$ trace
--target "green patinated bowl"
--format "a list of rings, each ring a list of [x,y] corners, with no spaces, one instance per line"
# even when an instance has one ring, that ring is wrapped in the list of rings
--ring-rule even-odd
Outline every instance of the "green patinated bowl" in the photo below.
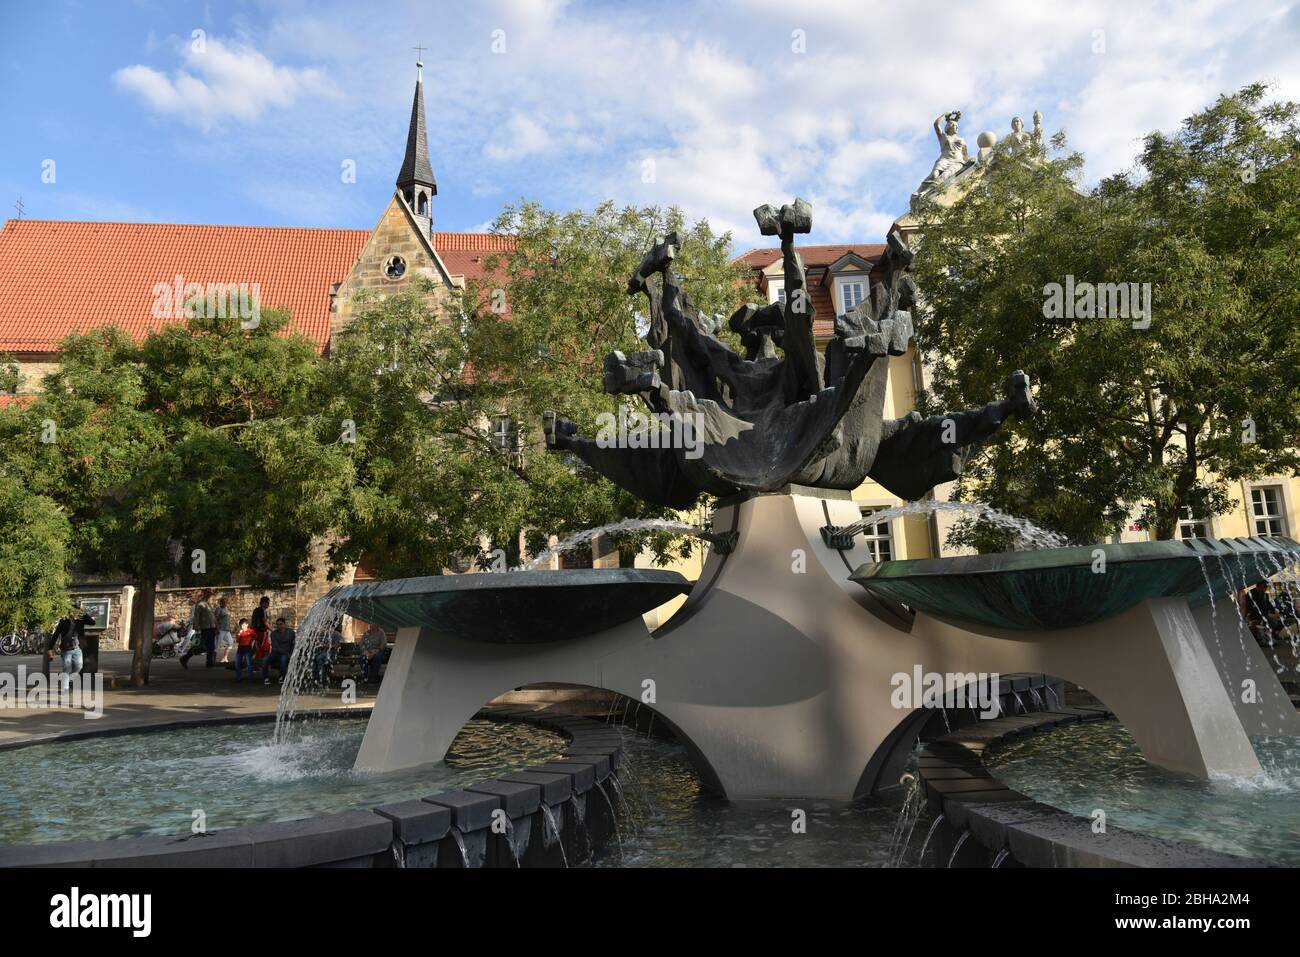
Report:
[[[1035,550],[937,559],[902,560],[863,564],[849,577],[876,596],[943,618],[1014,630],[1053,630],[1089,624],[1114,616],[1150,598],[1183,596],[1195,607],[1208,601],[1212,593],[1217,602],[1232,602],[1232,593],[1278,572],[1278,566],[1300,561],[1300,545],[1286,537],[1241,538],[1141,542]]]
[[[553,571],[522,571],[433,576],[358,584],[340,589],[335,600],[346,601],[348,614],[391,630],[409,626],[424,626],[449,636],[472,641],[499,643],[541,643],[581,637],[626,622],[690,590],[693,583],[674,571],[643,569],[576,569]]]

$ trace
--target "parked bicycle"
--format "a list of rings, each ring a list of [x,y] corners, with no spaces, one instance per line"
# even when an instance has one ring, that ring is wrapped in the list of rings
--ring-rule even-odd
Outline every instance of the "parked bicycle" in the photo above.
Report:
[[[38,628],[16,630],[0,636],[0,654],[6,655],[39,654],[43,653],[48,643],[48,637]]]

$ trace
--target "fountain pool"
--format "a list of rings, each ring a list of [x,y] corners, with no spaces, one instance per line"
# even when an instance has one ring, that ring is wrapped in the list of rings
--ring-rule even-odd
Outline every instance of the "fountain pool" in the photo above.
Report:
[[[1109,721],[1068,726],[1012,742],[994,756],[989,770],[1006,785],[1049,805],[1086,817],[1099,808],[1105,811],[1108,824],[1151,836],[1188,843],[1265,862],[1293,866],[1300,864],[1300,738],[1278,736],[1253,740],[1264,774],[1251,778],[1220,778],[1203,780],[1161,769],[1144,761],[1130,734],[1119,722]]]
[[[39,745],[0,753],[0,775],[8,799],[0,823],[0,846],[189,833],[194,809],[203,809],[209,831],[322,815],[429,795],[551,760],[565,749],[562,737],[527,724],[472,720],[456,739],[443,764],[383,774],[354,772],[352,765],[365,730],[366,717],[306,721],[291,743],[273,744],[266,723],[226,725],[137,733]]]
[[[702,789],[683,745],[671,740],[642,736],[624,730],[624,747],[631,773],[624,778],[625,807],[620,819],[621,841],[608,841],[596,854],[592,863],[598,867],[881,867],[889,866],[891,842],[899,817],[899,804],[885,800],[842,802],[796,799],[731,801]],[[912,848],[918,847],[928,825],[924,822],[913,830]],[[806,830],[794,830],[795,811],[805,812]]]

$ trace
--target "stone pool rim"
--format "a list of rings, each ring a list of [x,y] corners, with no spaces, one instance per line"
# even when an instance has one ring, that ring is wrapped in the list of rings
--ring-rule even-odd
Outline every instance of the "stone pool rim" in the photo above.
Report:
[[[950,732],[924,745],[918,756],[918,778],[929,807],[957,831],[966,831],[986,852],[995,855],[1006,849],[1011,860],[1027,867],[1088,867],[1273,868],[1281,865],[1143,833],[1108,824],[1103,834],[1093,834],[1092,820],[1042,802],[1005,785],[987,765],[990,758],[1013,740],[1085,721],[1118,720],[1105,708],[1062,706],[1054,710],[999,717]]]
[[[517,863],[490,828],[497,810],[504,811],[514,830],[524,832],[526,844],[518,866],[559,866],[563,858],[554,841],[548,847],[541,819],[544,804],[557,824],[559,844],[577,843],[579,832],[593,854],[613,835],[613,795],[606,792],[610,818],[604,819],[601,801],[587,806],[587,797],[617,771],[623,760],[622,736],[604,723],[554,707],[540,709],[524,705],[484,706],[475,719],[532,724],[566,739],[562,755],[549,762],[424,797],[310,817],[214,831],[203,834],[152,835],[104,840],[0,846],[0,868],[65,868],[171,867],[194,868],[343,866],[348,867],[405,867],[415,858],[422,867],[462,867],[460,846],[475,839],[483,847],[483,858],[469,867],[514,867]],[[274,722],[275,712],[241,715],[219,715],[37,736],[4,743],[0,750],[12,750],[63,741],[172,730],[181,727]],[[369,706],[300,712],[302,717],[356,717]],[[585,809],[586,825],[572,818],[579,801]],[[539,842],[530,841],[534,817],[538,820]]]

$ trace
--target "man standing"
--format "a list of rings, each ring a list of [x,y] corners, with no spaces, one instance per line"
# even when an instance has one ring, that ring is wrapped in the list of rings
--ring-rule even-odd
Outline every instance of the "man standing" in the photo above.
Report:
[[[191,617],[191,627],[200,634],[207,667],[212,668],[215,663],[215,648],[217,629],[216,617],[209,600],[212,594],[212,589],[204,589],[197,594]],[[183,667],[188,668],[187,660],[196,653],[192,644],[180,660]]]
[[[82,669],[83,657],[81,647],[85,626],[94,623],[94,618],[88,614],[82,613],[62,618],[56,625],[47,654],[47,661],[52,661],[56,654],[61,655],[63,670],[60,680],[62,689],[66,690],[70,684],[71,676],[79,674]]]
[[[262,596],[257,607],[253,611],[250,626],[257,635],[257,639],[253,646],[254,668],[258,663],[258,658],[265,658],[266,652],[265,646],[268,642],[270,627],[268,619],[268,613],[270,602],[269,596]]]
[[[230,614],[227,605],[227,598],[223,595],[218,599],[217,606],[214,610],[216,623],[216,647],[219,654],[219,661],[224,664],[228,659],[229,654],[234,642]]]
[[[270,634],[271,651],[265,657],[262,667],[263,685],[270,685],[269,668],[274,664],[279,672],[279,684],[283,682],[293,650],[296,639],[296,632],[287,626],[284,618],[277,618],[276,627]]]

